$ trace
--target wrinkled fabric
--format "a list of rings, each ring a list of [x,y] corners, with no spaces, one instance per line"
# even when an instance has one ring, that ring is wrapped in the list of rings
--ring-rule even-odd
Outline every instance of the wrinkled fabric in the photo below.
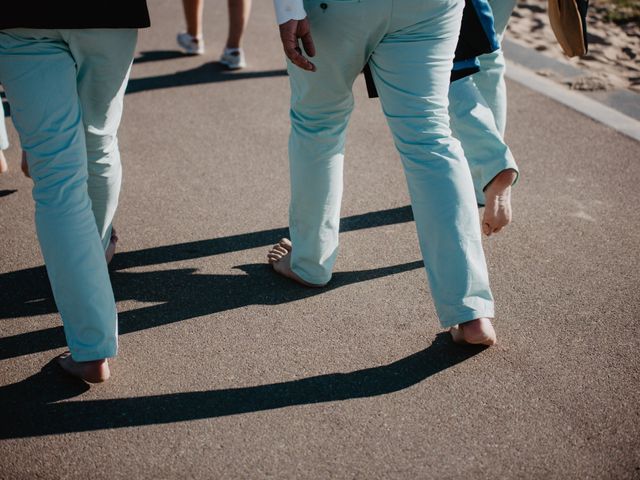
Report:
[[[451,135],[447,108],[449,81],[464,5],[462,0],[390,2],[386,0],[326,1],[324,9],[316,2],[309,0],[305,4],[317,52],[313,60],[318,72],[306,72],[289,63],[291,90],[291,131],[289,145],[291,185],[290,232],[293,245],[291,265],[293,271],[308,283],[323,284],[330,280],[337,254],[344,154],[345,132],[353,106],[352,84],[368,61],[381,103],[404,167],[421,248],[433,298],[442,326],[447,327],[482,317],[493,317],[494,309],[482,245],[473,185],[469,169],[459,144]]]

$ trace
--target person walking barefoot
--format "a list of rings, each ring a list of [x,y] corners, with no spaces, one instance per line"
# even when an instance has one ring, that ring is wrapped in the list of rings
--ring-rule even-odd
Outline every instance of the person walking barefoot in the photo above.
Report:
[[[482,230],[485,235],[490,236],[503,230],[512,221],[511,194],[512,185],[517,181],[519,173],[515,160],[509,148],[504,141],[507,116],[507,104],[504,55],[501,47],[492,52],[478,56],[479,71],[468,77],[451,83],[449,93],[449,110],[453,135],[460,141],[471,170],[478,205],[484,206],[482,221]],[[516,0],[488,0],[493,18],[493,25],[498,38],[499,47],[512,12],[516,4]]]
[[[291,129],[289,143],[291,198],[289,223],[291,240],[283,239],[270,249],[267,259],[276,272],[307,287],[322,287],[330,281],[338,250],[339,216],[342,191],[342,174],[346,129],[354,103],[351,88],[356,77],[368,63],[404,167],[421,248],[434,302],[442,327],[450,329],[454,340],[483,345],[495,345],[496,337],[491,321],[494,315],[494,303],[489,285],[473,183],[469,167],[458,144],[451,135],[447,106],[450,75],[465,1],[427,2],[416,0],[389,3],[385,0],[362,2],[306,3],[301,0],[274,0],[283,48],[288,60],[288,70],[291,87]]]
[[[117,355],[117,312],[106,261],[111,245],[115,246],[112,222],[117,206],[122,173],[117,138],[125,94],[139,29],[150,25],[146,0],[111,0],[108,4],[39,2],[36,7],[26,2],[11,2],[4,6],[0,18],[0,81],[12,106],[12,119],[20,138],[34,185],[35,219],[38,237],[54,297],[62,320],[69,351],[58,357],[58,364],[69,374],[91,383],[103,382],[110,377],[108,359]]]

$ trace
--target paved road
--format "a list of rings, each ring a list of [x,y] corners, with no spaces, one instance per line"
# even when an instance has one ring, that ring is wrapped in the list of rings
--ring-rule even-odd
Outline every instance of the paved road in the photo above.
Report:
[[[4,479],[41,478],[581,478],[640,478],[640,281],[640,163],[638,143],[539,94],[510,82],[509,142],[522,168],[522,180],[514,192],[515,220],[505,233],[485,241],[498,314],[499,346],[485,350],[456,347],[439,328],[421,264],[402,171],[377,101],[366,98],[363,80],[358,80],[346,162],[341,253],[334,281],[326,289],[307,291],[273,275],[264,263],[266,248],[286,232],[288,197],[286,154],[288,86],[269,2],[256,2],[246,46],[252,68],[240,73],[226,73],[215,62],[226,33],[223,3],[206,5],[206,57],[183,57],[177,53],[173,38],[182,21],[179,1],[151,1],[154,27],[142,33],[126,104],[120,139],[125,168],[124,188],[116,224],[122,242],[111,273],[120,313],[121,347],[109,384],[88,388],[64,378],[48,361],[64,349],[64,338],[54,307],[34,232],[30,183],[17,172],[18,150],[8,151],[13,172],[0,178],[0,477]]]

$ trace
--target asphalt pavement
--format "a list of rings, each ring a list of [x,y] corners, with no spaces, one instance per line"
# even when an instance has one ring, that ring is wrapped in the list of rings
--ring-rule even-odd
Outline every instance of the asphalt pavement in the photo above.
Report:
[[[206,55],[187,57],[178,52],[174,37],[183,24],[180,1],[150,1],[153,27],[141,32],[119,137],[124,167],[123,191],[115,223],[120,239],[111,274],[119,311],[120,353],[112,362],[112,380],[91,388],[66,377],[49,361],[64,350],[65,342],[36,239],[30,181],[20,174],[18,140],[10,122],[9,174],[0,176],[0,479],[349,478],[450,478],[639,479],[640,471],[640,143],[539,93],[509,80],[508,142],[522,170],[513,194],[514,222],[502,233],[484,241],[497,308],[498,345],[488,349],[455,346],[438,324],[421,260],[402,169],[377,100],[368,99],[362,77],[355,84],[356,105],[348,135],[340,254],[333,281],[326,288],[308,290],[273,274],[264,260],[268,247],[287,233],[288,185],[287,147],[289,89],[271,3],[256,1],[246,40],[249,69],[228,73],[216,62],[226,36],[225,2],[208,2],[205,13]]]

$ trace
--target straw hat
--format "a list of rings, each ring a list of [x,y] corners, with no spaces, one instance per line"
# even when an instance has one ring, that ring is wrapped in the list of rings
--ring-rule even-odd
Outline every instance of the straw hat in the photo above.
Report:
[[[586,55],[588,49],[586,16],[588,5],[588,0],[548,0],[548,13],[551,26],[557,40],[561,46],[565,54],[570,57]]]

